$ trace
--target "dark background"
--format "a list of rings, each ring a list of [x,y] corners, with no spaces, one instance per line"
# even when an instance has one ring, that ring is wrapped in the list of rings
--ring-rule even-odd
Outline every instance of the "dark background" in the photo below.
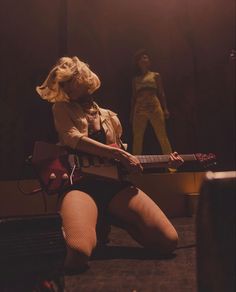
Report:
[[[0,30],[1,35],[0,50],[1,67],[0,74],[1,81],[0,96],[0,179],[16,179],[20,173],[22,177],[27,177],[22,168],[26,157],[31,154],[35,140],[57,141],[51,113],[51,105],[39,98],[35,91],[35,86],[42,83],[52,65],[63,55],[76,55],[90,64],[90,66],[101,78],[102,86],[96,94],[96,100],[101,106],[109,108],[118,113],[124,128],[124,139],[131,147],[132,137],[129,122],[132,70],[132,58],[135,51],[141,47],[147,48],[152,56],[153,70],[161,72],[171,117],[167,124],[168,133],[174,149],[181,153],[212,152],[217,155],[218,163],[217,170],[235,170],[235,61],[230,56],[231,49],[235,47],[235,0],[121,0],[117,1],[111,0],[5,0],[1,2],[0,17],[1,21]],[[146,130],[144,153],[160,153],[160,148],[150,127]]]

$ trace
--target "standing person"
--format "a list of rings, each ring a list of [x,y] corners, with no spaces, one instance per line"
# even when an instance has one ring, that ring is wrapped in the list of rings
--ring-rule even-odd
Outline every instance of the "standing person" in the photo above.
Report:
[[[144,133],[147,126],[148,121],[150,122],[154,130],[156,137],[160,144],[163,154],[170,154],[172,150],[166,131],[165,119],[168,119],[170,114],[167,107],[165,95],[160,74],[150,70],[151,64],[150,58],[146,50],[142,49],[136,53],[134,59],[136,74],[133,78],[132,83],[131,117],[130,118],[133,130],[133,145],[132,154],[137,155],[142,154]]]
[[[64,234],[68,249],[65,265],[67,269],[83,270],[87,265],[92,252],[97,244],[99,218],[105,218],[109,215],[122,222],[125,229],[138,243],[145,247],[151,248],[156,252],[162,254],[169,254],[176,248],[178,236],[176,231],[165,215],[150,197],[131,183],[125,182],[111,182],[93,177],[84,177],[79,184],[71,187],[62,198],[60,213],[62,218]],[[100,87],[100,81],[97,75],[91,71],[87,65],[76,57],[64,57],[59,59],[55,66],[53,67],[44,83],[36,89],[40,96],[47,101],[54,103],[52,107],[56,129],[58,133],[61,144],[68,146],[75,150],[81,151],[99,156],[118,160],[130,172],[142,172],[142,166],[137,158],[121,148],[109,146],[114,143],[121,147],[121,141],[122,127],[116,114],[109,110],[101,108],[94,102],[92,94]],[[184,160],[176,153],[171,153],[168,166],[178,167]]]

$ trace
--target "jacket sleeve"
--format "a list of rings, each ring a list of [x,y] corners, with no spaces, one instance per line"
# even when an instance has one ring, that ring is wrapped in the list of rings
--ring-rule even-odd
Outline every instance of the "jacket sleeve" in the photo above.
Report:
[[[59,136],[61,142],[65,145],[70,147],[74,149],[78,147],[77,146],[80,140],[85,134],[80,132],[78,128],[76,127],[75,126],[68,109],[65,105],[66,104],[59,102],[61,103],[55,103],[52,108],[54,119],[55,126]]]

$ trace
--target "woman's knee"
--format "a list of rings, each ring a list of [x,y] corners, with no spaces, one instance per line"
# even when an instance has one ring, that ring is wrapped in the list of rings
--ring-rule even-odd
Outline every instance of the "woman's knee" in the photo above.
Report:
[[[94,230],[89,233],[85,234],[83,234],[71,237],[72,238],[66,238],[66,242],[68,247],[76,253],[79,254],[89,257],[91,256],[92,252],[95,247],[97,243],[96,231]]]
[[[165,235],[163,239],[162,248],[162,252],[166,254],[170,254],[171,253],[175,251],[173,250],[176,250],[178,243],[178,235],[175,229],[173,229],[173,230]]]
[[[85,253],[76,251],[72,249],[69,247],[67,247],[67,254],[66,256],[64,265],[67,272],[72,272],[76,271],[77,272],[81,272],[85,271],[88,267],[89,258]]]
[[[66,240],[67,244],[67,253],[65,263],[65,268],[68,270],[84,271],[88,266],[88,263],[91,255],[95,247],[97,242],[96,238],[96,234],[95,236],[88,238],[84,237],[78,238],[74,238]]]
[[[160,230],[156,231],[152,230],[146,231],[143,235],[144,240],[142,245],[145,247],[150,248],[157,251],[158,253],[163,254],[170,254],[177,248],[178,240],[178,235],[175,229],[174,228],[170,230],[160,234]]]

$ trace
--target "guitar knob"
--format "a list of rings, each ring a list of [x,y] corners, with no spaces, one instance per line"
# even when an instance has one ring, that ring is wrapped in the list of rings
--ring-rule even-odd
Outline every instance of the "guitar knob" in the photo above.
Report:
[[[56,178],[56,174],[55,173],[51,173],[49,177],[50,180],[55,180]]]
[[[69,178],[68,174],[66,173],[65,172],[62,176],[62,180],[68,180]]]

